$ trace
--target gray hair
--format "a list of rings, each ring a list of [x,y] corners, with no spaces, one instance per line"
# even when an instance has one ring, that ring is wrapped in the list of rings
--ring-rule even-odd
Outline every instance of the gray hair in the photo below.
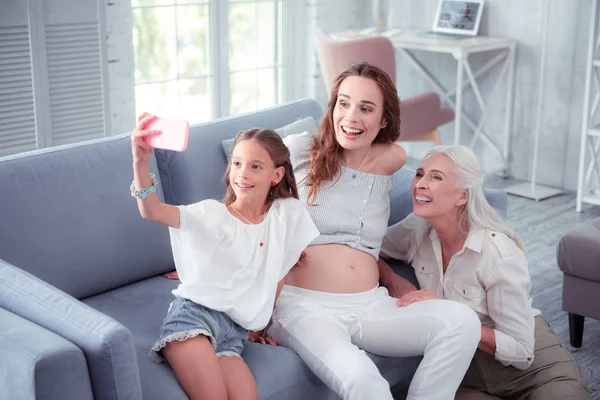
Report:
[[[503,233],[513,240],[521,250],[525,251],[524,242],[510,229],[505,224],[494,208],[490,205],[483,193],[483,180],[478,159],[470,148],[460,145],[448,145],[433,147],[427,154],[424,159],[435,153],[443,153],[452,161],[454,166],[453,171],[457,178],[457,189],[467,191],[468,195],[467,203],[459,210],[459,227],[477,227]],[[427,221],[420,219],[420,223],[415,228],[408,255],[409,261],[413,261],[419,247],[425,235],[431,227]]]

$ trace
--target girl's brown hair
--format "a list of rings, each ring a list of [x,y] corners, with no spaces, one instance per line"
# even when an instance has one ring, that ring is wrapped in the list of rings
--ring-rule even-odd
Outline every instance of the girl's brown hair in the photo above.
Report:
[[[298,199],[299,197],[295,178],[290,160],[290,154],[289,150],[277,133],[269,129],[252,128],[241,132],[236,136],[233,148],[240,142],[246,140],[254,140],[260,143],[269,154],[276,168],[281,167],[285,169],[284,175],[281,181],[272,187],[265,201],[265,205],[269,205],[273,201],[277,199],[294,198]],[[226,191],[223,203],[226,205],[230,205],[236,200],[236,196],[231,185],[229,176],[232,164],[230,159],[224,177],[226,187]]]
[[[387,73],[377,67],[365,62],[361,62],[352,65],[337,77],[332,87],[327,112],[321,119],[319,132],[315,136],[310,152],[310,170],[304,179],[310,187],[307,203],[313,205],[316,199],[317,191],[322,183],[333,179],[339,173],[339,158],[343,150],[337,141],[334,128],[333,113],[336,106],[339,89],[342,83],[347,77],[356,76],[373,80],[379,87],[383,95],[383,118],[387,123],[379,132],[373,143],[390,143],[396,141],[400,135],[400,101],[397,94],[397,89]]]

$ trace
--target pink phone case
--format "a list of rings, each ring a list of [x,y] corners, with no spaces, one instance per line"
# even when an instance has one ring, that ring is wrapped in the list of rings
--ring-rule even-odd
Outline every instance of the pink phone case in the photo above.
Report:
[[[158,148],[177,151],[182,151],[186,150],[189,133],[189,123],[185,120],[173,118],[164,118],[158,117],[146,125],[145,129],[162,131],[159,134],[149,135],[144,138],[145,142],[155,148]]]

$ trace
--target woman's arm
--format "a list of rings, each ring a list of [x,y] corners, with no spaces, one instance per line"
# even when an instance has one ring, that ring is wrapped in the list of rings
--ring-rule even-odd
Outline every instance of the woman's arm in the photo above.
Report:
[[[490,337],[489,332],[482,332],[482,340],[480,348],[492,351],[496,359],[504,365],[511,365],[519,369],[523,370],[529,367],[533,361],[534,356],[535,332],[535,323],[529,297],[529,292],[531,284],[525,255],[519,250],[518,254],[501,259],[495,269],[486,289],[489,317],[494,321],[493,338]]]
[[[180,226],[180,211],[178,207],[161,203],[156,193],[152,193],[144,199],[136,197],[138,208],[142,217],[146,219],[160,223],[164,225],[178,229]],[[134,160],[134,185],[136,190],[152,186],[152,180],[149,168],[148,163],[136,163]]]
[[[268,344],[276,346],[277,342],[273,338],[265,336],[264,335],[272,323],[272,318],[264,329],[257,331],[250,331],[249,334],[248,340],[252,342],[257,342],[263,344]],[[282,288],[285,283],[285,278],[280,280],[277,286],[276,290],[276,294],[274,304],[276,304]]]
[[[393,258],[399,260],[406,260],[411,243],[417,219],[412,213],[403,220],[389,227],[383,239],[378,264],[381,284],[387,288],[392,297],[399,298],[406,294],[418,289],[408,281],[397,274],[383,258]]]
[[[406,260],[412,241],[412,237],[418,224],[420,219],[411,213],[401,221],[387,228],[386,234],[382,240],[380,255],[386,258],[392,258],[400,260]]]
[[[381,155],[377,158],[380,163],[383,174],[387,175],[391,175],[403,167],[407,160],[407,154],[404,148],[398,144],[392,143],[387,143],[383,144],[380,144],[381,148]]]
[[[395,298],[399,298],[406,294],[417,290],[417,288],[410,282],[396,273],[382,257],[377,261],[380,275],[380,283],[387,288],[390,295]]]
[[[481,330],[481,337],[480,342],[478,346],[478,349],[490,355],[495,356],[496,350],[496,342],[494,329],[489,328],[482,325]]]

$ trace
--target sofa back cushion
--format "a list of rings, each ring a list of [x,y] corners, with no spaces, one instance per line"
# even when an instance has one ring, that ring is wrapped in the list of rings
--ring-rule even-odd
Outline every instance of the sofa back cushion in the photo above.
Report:
[[[83,298],[173,269],[173,262],[167,228],[141,218],[135,200],[130,196],[129,188],[133,175],[129,134],[114,137],[0,158],[0,258],[12,263],[77,298]],[[156,160],[152,158],[151,168],[157,175]],[[158,195],[163,198],[159,184]]]
[[[313,99],[303,99],[264,110],[260,112],[231,117],[204,124],[195,125],[190,128],[187,150],[182,153],[157,149],[155,152],[162,182],[165,199],[169,204],[182,205],[191,204],[208,198],[212,199],[221,200],[224,194],[224,188],[223,177],[227,164],[226,156],[223,150],[222,142],[227,139],[234,138],[240,131],[255,127],[274,129],[282,127],[307,117],[313,117],[317,122],[320,118],[322,113],[320,105]]]

